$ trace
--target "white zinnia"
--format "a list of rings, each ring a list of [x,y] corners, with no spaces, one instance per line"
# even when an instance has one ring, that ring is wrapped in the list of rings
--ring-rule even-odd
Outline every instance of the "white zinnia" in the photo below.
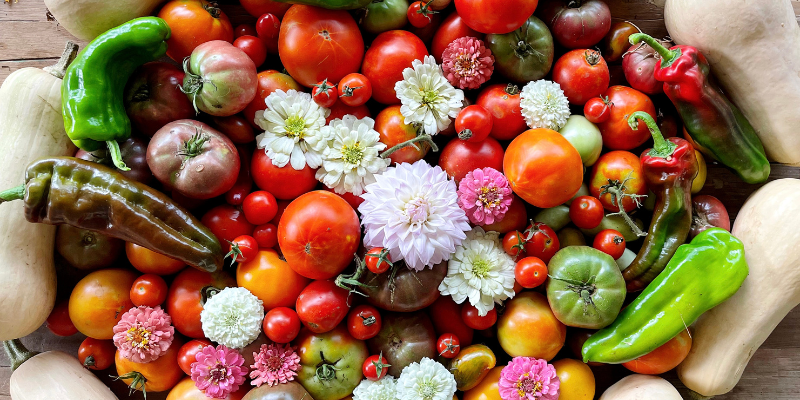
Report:
[[[450,295],[456,303],[462,304],[466,299],[477,308],[480,316],[484,316],[494,308],[494,303],[501,304],[505,300],[514,296],[515,262],[503,249],[497,232],[485,232],[481,227],[477,227],[467,233],[467,238],[463,241],[449,261],[447,275],[438,288],[442,295]]]
[[[457,389],[457,384],[453,374],[449,371],[441,364],[429,358],[425,357],[418,363],[413,363],[405,367],[397,381],[397,398],[400,400],[451,400]]]
[[[449,259],[464,238],[470,227],[466,214],[457,204],[458,197],[455,182],[449,178],[440,166],[432,167],[421,159],[413,164],[401,163],[375,176],[376,182],[366,186],[362,196],[363,202],[358,209],[362,216],[362,224],[364,228],[364,243],[367,248],[382,247],[389,249],[392,260],[404,259],[408,267],[417,271]]]
[[[521,94],[520,107],[527,124],[531,128],[545,128],[558,131],[566,124],[568,118],[571,114],[568,100],[563,91],[558,83],[546,80],[539,80],[534,82],[530,82],[523,87]]]
[[[434,56],[425,56],[424,61],[414,60],[411,68],[405,68],[403,72],[403,79],[395,84],[396,94],[402,105],[400,110],[406,124],[422,124],[425,134],[434,135],[448,127],[451,122],[451,118],[455,118],[463,107],[464,94],[462,90],[456,88],[446,79],[440,66],[436,64]]]
[[[389,165],[392,160],[380,158],[379,151],[386,149],[386,144],[379,142],[380,134],[374,130],[374,119],[367,117],[359,119],[352,115],[346,115],[341,119],[334,119],[329,125],[322,128],[323,135],[329,138],[329,142],[322,155],[323,161],[321,167],[316,173],[316,179],[340,194],[349,193],[359,195],[363,193],[365,185],[375,182],[374,174],[384,171]]]
[[[292,169],[299,170],[304,168],[306,164],[311,168],[318,168],[322,162],[321,155],[327,144],[327,140],[320,131],[326,124],[326,118],[330,113],[329,109],[321,107],[314,102],[310,94],[293,90],[286,92],[282,90],[276,90],[265,99],[267,110],[256,112],[255,122],[266,131],[256,137],[258,148],[264,148],[273,164],[278,167],[282,167],[291,162]]]
[[[353,397],[353,400],[397,400],[396,387],[396,381],[394,377],[388,375],[377,381],[373,381],[366,379],[362,380],[352,393]]]
[[[228,287],[208,299],[204,305],[201,315],[202,331],[208,339],[231,348],[239,349],[253,342],[261,332],[262,323],[265,315],[262,301],[245,288],[241,287]]]

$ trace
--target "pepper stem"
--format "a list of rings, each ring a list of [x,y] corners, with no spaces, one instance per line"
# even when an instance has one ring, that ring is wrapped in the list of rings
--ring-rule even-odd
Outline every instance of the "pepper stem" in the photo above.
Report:
[[[674,152],[677,146],[676,144],[665,139],[661,133],[655,120],[648,114],[642,111],[636,111],[629,116],[628,123],[631,128],[635,130],[639,128],[639,120],[644,121],[648,128],[654,141],[654,147],[648,153],[649,156],[664,158],[669,158]]]
[[[108,147],[109,155],[112,161],[116,168],[122,171],[129,171],[130,169],[126,165],[122,159],[120,148],[118,143],[114,140],[110,140],[105,142]]]
[[[38,354],[37,352],[31,352],[23,345],[19,339],[15,339],[11,340],[3,341],[3,347],[11,363],[12,372],[14,371],[27,360]]]
[[[655,50],[662,58],[661,65],[662,68],[670,66],[681,54],[681,50],[671,50],[667,48],[651,36],[643,33],[635,33],[629,36],[629,42],[633,45],[643,42],[647,44]]]
[[[25,185],[20,185],[10,189],[0,192],[0,203],[16,200],[24,199],[25,189]]]
[[[398,144],[386,150],[380,154],[380,157],[385,159],[395,152],[404,148],[408,146],[414,146],[416,149],[416,143],[421,142],[426,142],[431,148],[434,152],[438,152],[439,150],[437,145],[433,141],[431,136],[427,134],[421,134],[421,135]]]
[[[44,67],[43,70],[56,77],[62,80],[65,75],[66,70],[69,65],[76,57],[78,53],[79,46],[72,41],[68,41],[65,47],[65,49],[57,63],[55,65]]]

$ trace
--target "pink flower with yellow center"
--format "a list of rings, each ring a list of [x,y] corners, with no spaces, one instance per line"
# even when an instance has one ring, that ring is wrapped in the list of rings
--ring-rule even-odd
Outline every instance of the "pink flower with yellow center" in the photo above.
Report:
[[[560,381],[556,374],[555,367],[549,364],[545,360],[528,357],[515,357],[501,372],[499,387],[500,396],[502,400],[557,400],[559,396]]]
[[[300,367],[300,360],[293,348],[287,345],[270,344],[268,345],[261,345],[259,352],[254,354],[255,364],[251,366],[250,378],[253,379],[252,384],[258,387],[265,383],[269,386],[273,386],[282,383],[286,383],[293,380],[297,373]]]
[[[490,78],[493,72],[494,57],[482,40],[472,37],[462,37],[455,40],[449,44],[443,53],[442,58],[442,69],[447,80],[453,85],[461,89],[476,89]]]
[[[507,179],[503,174],[492,168],[488,167],[471,171],[459,182],[458,195],[458,204],[465,212],[472,223],[478,225],[489,225],[501,220],[505,215],[512,200],[512,192]]]
[[[132,308],[123,314],[113,329],[114,334],[113,339],[115,345],[120,352],[121,356],[137,363],[147,363],[157,359],[168,350],[174,338],[174,328],[171,324],[171,317],[158,306],[154,308],[142,306]]]
[[[244,364],[244,357],[236,350],[230,349],[223,345],[219,345],[215,348],[212,344],[203,348],[201,352],[196,354],[196,361],[191,366],[191,378],[195,383],[196,387],[205,393],[207,397],[223,399],[233,392],[237,391],[246,379],[248,369]]]

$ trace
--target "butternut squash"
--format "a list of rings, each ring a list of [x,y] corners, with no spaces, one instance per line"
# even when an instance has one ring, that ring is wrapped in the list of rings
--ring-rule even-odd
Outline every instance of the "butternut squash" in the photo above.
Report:
[[[625,377],[607,389],[602,395],[599,400],[683,400],[676,388],[670,383],[664,379],[656,376],[634,374]]]
[[[781,179],[769,183],[758,190],[748,199],[738,214],[731,233],[743,242],[750,273],[737,293],[725,302],[701,316],[695,324],[692,349],[687,357],[678,367],[678,377],[688,388],[704,396],[715,396],[730,392],[738,382],[751,357],[779,323],[800,301],[800,251],[797,246],[800,240],[800,179]]]
[[[768,157],[774,161],[797,166],[800,162],[800,116],[796,106],[800,103],[800,31],[790,0],[667,0],[665,7],[665,22],[671,37],[676,43],[697,47],[707,58],[711,65],[714,74],[733,102],[738,106],[754,127],[764,146]]]
[[[0,188],[6,189],[20,184],[27,164],[41,157],[72,155],[75,150],[65,131],[61,111],[61,77],[66,66],[77,53],[77,46],[69,43],[62,59],[56,66],[47,68],[49,72],[35,68],[23,68],[9,75],[0,88],[0,148],[3,152],[0,162]],[[55,226],[27,223],[19,201],[0,205],[0,340],[9,340],[25,336],[36,330],[45,321],[53,307],[56,293],[56,279],[53,255]]]
[[[158,5],[165,0],[45,0],[45,5],[58,22],[62,26],[70,33],[79,39],[86,41],[91,41],[105,31],[136,18],[150,15]]]

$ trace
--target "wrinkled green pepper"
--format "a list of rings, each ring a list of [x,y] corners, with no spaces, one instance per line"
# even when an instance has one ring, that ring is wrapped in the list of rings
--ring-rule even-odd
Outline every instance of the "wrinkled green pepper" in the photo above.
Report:
[[[23,199],[25,216],[30,223],[65,224],[98,232],[137,244],[206,271],[212,272],[223,266],[223,255],[221,246],[214,234],[192,215],[177,205],[167,196],[143,184],[124,177],[121,173],[99,164],[70,157],[52,157],[38,160],[29,165],[26,171],[24,184],[0,193],[0,203],[14,200]]]
[[[338,10],[354,10],[363,8],[370,4],[374,0],[276,0],[274,1],[285,3],[308,5],[315,6],[327,9]]]
[[[166,41],[170,36],[170,28],[163,19],[155,17],[144,17],[135,19],[103,33],[86,46],[69,66],[63,79],[61,90],[62,100],[62,111],[66,132],[76,146],[87,151],[94,151],[107,146],[113,162],[119,169],[128,170],[121,158],[118,142],[126,140],[131,134],[131,123],[126,113],[123,101],[124,89],[129,77],[137,67],[147,62],[156,60],[166,54],[167,45]]]
[[[700,233],[691,243],[680,246],[666,268],[619,316],[613,324],[593,334],[583,345],[582,354],[584,362],[590,361],[614,364],[627,362],[649,353],[667,342],[696,321],[700,315],[721,303],[736,293],[748,275],[748,268],[744,255],[743,243],[722,228],[713,228]]]

